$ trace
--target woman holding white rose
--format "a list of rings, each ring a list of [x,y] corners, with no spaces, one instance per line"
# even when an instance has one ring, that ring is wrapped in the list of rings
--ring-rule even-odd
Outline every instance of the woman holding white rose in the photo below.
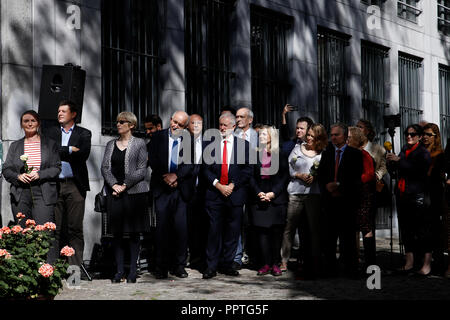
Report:
[[[320,191],[318,183],[315,179],[315,175],[321,158],[321,154],[327,145],[328,139],[326,129],[320,124],[314,124],[307,130],[306,141],[295,146],[288,158],[291,181],[288,186],[289,200],[287,216],[287,221],[284,233],[282,248],[282,261],[281,268],[284,272],[287,268],[287,263],[290,257],[292,245],[296,228],[300,229],[300,238],[306,274],[304,276],[313,278],[320,265],[321,245],[321,214]]]
[[[40,127],[41,123],[39,115],[33,110],[25,111],[21,116],[21,127],[26,135],[23,138],[12,143],[9,148],[3,169],[3,175],[7,181],[11,184],[10,192],[11,196],[11,206],[14,219],[19,212],[23,213],[26,217],[20,222],[23,228],[27,219],[35,220],[36,224],[44,224],[47,222],[54,222],[54,208],[58,198],[57,187],[57,179],[61,169],[61,164],[57,146],[55,142],[40,135]],[[58,256],[58,253],[51,249],[48,258],[49,262],[53,262]]]

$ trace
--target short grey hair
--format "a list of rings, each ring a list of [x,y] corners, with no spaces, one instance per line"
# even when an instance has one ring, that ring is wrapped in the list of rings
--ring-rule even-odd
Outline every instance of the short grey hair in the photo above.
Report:
[[[190,118],[189,113],[188,115],[185,111],[177,110],[179,111],[175,111],[172,115],[171,119],[173,119],[176,114],[178,113],[182,113],[187,119],[186,124],[186,128],[187,126],[188,125],[190,121]]]
[[[219,117],[219,123],[223,118],[227,118],[230,119],[230,120],[233,126],[234,125],[236,124],[236,117],[231,113],[227,112],[223,114]]]
[[[245,109],[247,112],[248,117],[253,119],[254,118],[254,114],[252,110],[250,108],[246,107],[242,107],[238,109],[238,111],[242,109]]]

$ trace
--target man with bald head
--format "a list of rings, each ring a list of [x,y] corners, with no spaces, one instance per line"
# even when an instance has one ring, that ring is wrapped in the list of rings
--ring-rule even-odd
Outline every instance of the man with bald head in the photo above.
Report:
[[[171,116],[169,129],[154,132],[149,147],[149,163],[152,170],[151,187],[155,201],[156,223],[156,259],[155,278],[160,279],[168,278],[168,271],[177,277],[184,278],[188,276],[185,270],[187,255],[187,204],[192,196],[194,188],[193,175],[194,166],[192,157],[187,163],[182,163],[183,153],[188,149],[193,149],[192,139],[183,139],[182,134],[188,126],[189,120],[188,114],[183,111],[177,111]]]

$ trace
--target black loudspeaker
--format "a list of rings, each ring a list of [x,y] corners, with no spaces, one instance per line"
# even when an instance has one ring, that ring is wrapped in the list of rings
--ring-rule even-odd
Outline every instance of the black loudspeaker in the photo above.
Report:
[[[77,124],[81,121],[84,93],[86,73],[81,67],[70,64],[63,65],[65,66],[51,65],[44,65],[42,72],[39,103],[39,114],[42,120],[57,120],[58,107],[60,102],[64,100],[71,100],[77,105],[78,111],[76,120]]]

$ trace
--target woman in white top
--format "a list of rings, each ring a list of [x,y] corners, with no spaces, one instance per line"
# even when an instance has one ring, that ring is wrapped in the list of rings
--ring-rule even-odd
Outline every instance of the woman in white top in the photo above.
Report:
[[[314,277],[314,271],[319,267],[320,255],[320,231],[321,219],[320,189],[315,177],[321,157],[321,153],[327,145],[328,139],[326,129],[320,124],[314,124],[307,130],[306,141],[301,144],[296,144],[289,156],[289,168],[291,180],[288,186],[289,200],[286,225],[284,233],[282,248],[282,260],[281,269],[286,271],[296,229],[299,228],[301,242],[303,249],[306,277]]]

